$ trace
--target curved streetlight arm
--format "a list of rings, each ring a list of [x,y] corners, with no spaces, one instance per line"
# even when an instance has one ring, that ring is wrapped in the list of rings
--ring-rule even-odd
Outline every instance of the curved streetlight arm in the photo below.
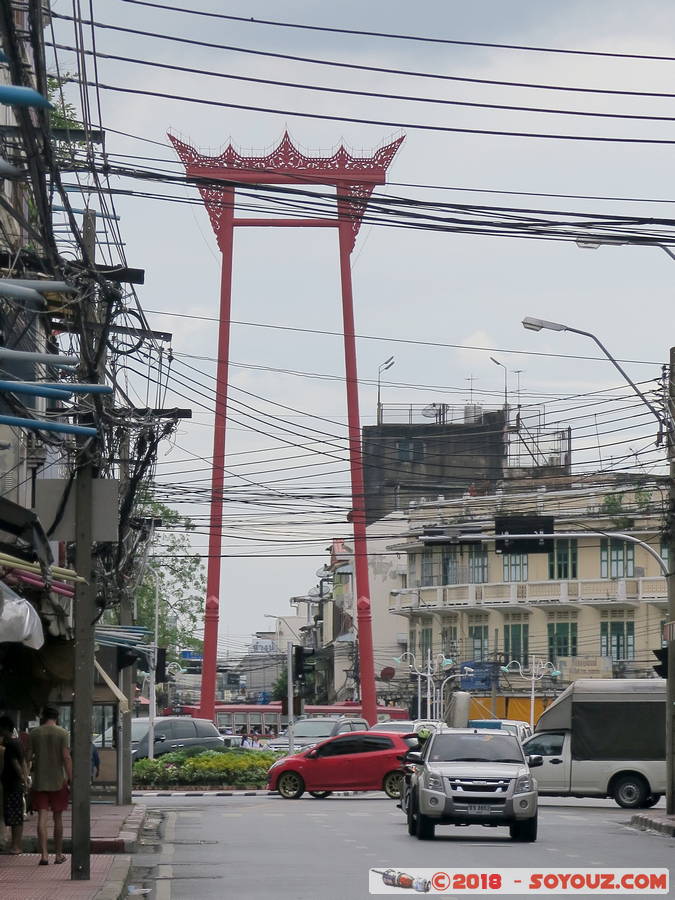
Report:
[[[555,532],[548,534],[543,533],[486,535],[469,534],[453,536],[453,540],[461,541],[488,542],[501,539],[516,540],[525,540],[535,538],[548,539],[590,537],[603,537],[620,539],[640,546],[657,561],[663,575],[667,577],[670,573],[668,567],[657,551],[646,542],[630,534],[618,532],[577,531],[579,532]]]
[[[665,421],[661,412],[657,410],[633,381],[623,368],[607,349],[596,335],[587,331],[568,326],[564,326],[565,330],[574,333],[591,338],[628,383],[643,402],[650,410],[654,415],[660,425],[665,427],[669,432],[673,432],[673,422],[670,414]],[[659,245],[674,258],[675,256],[664,245]]]
[[[290,624],[285,616],[280,616],[272,614],[263,614],[263,617],[268,618],[272,618],[276,620],[280,620],[285,623],[286,627],[293,633],[298,640],[302,643],[303,639],[297,632]]]

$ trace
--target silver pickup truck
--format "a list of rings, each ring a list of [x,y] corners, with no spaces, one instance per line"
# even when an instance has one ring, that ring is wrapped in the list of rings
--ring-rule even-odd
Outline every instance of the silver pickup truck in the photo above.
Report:
[[[408,833],[422,840],[433,839],[436,825],[462,825],[509,826],[511,839],[530,842],[537,840],[538,787],[529,769],[543,764],[540,756],[526,757],[517,738],[503,731],[470,729],[456,729],[450,732],[431,735],[421,753],[408,752],[404,758],[407,765],[413,768],[407,812]]]

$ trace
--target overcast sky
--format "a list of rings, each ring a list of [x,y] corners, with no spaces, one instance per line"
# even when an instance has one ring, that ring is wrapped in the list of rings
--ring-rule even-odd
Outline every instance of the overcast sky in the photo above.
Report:
[[[504,373],[488,359],[492,354],[507,366],[512,397],[519,369],[523,403],[550,397],[553,422],[580,402],[554,399],[615,386],[620,380],[605,360],[585,361],[529,353],[596,355],[590,341],[571,334],[525,332],[519,323],[525,314],[556,320],[597,333],[617,357],[651,363],[626,365],[635,380],[657,379],[671,343],[675,262],[657,248],[615,247],[581,251],[574,243],[454,235],[364,226],[352,257],[357,333],[380,338],[358,340],[362,422],[374,423],[377,365],[394,353],[397,364],[384,376],[383,401],[395,403],[466,402],[472,382],[475,402],[500,404]],[[437,133],[410,129],[389,171],[388,195],[466,203],[641,216],[671,216],[674,204],[672,147]],[[638,6],[626,0],[545,4],[538,2],[352,2],[341,3],[199,0],[198,9],[293,22],[491,42],[675,56],[675,8],[666,0],[647,0]],[[119,0],[100,0],[94,4],[96,21],[253,49],[472,78],[630,90],[665,91],[673,84],[674,62],[618,59],[454,46],[296,30],[149,9]],[[273,463],[294,452],[279,439],[305,444],[326,430],[344,447],[343,355],[340,337],[235,325],[231,334],[232,384],[266,400],[232,394],[267,414],[264,426],[233,411],[227,437],[230,454],[265,449],[266,453],[230,457],[231,470],[257,483],[301,474],[304,480],[274,485],[271,490],[322,489],[329,484],[345,495],[346,465],[323,456]],[[153,327],[172,332],[176,379],[196,378],[208,394],[213,385],[216,330],[214,322],[174,317],[167,313],[217,316],[220,256],[204,209],[136,197],[116,199],[129,264],[146,269],[146,283],[138,292],[145,310]],[[496,130],[675,139],[674,124],[438,106],[417,102],[329,95],[188,74],[99,59],[100,83],[234,103],[358,118]],[[241,148],[270,149],[286,129],[311,154],[344,142],[360,153],[400,134],[396,128],[322,121],[104,91],[99,98],[111,164],[164,166],[113,154],[176,160],[165,134],[171,129],[197,147],[218,150],[231,139]],[[675,100],[569,93],[372,74],[166,42],[96,28],[97,51],[225,73],[380,92],[501,104],[675,116]],[[233,319],[337,332],[341,331],[337,234],[328,229],[242,229],[236,234]],[[288,598],[312,587],[329,536],[349,536],[349,527],[317,501],[317,510],[327,522],[315,544],[261,544],[277,535],[241,528],[224,538],[224,553],[255,555],[223,560],[221,614],[223,646],[239,648],[251,632],[270,625],[263,613],[289,613]],[[210,458],[212,414],[197,404],[210,402],[193,394],[193,420],[182,424],[173,447],[164,447],[158,476],[181,485],[208,477],[207,464],[191,456]],[[629,202],[513,196],[494,191],[636,198]],[[490,348],[492,352],[395,343],[394,338]],[[319,462],[327,466],[260,476],[261,470]],[[55,32],[60,43],[73,45],[71,24],[56,20]],[[112,178],[112,186],[166,191],[162,186]],[[208,506],[179,506],[203,526]],[[75,54],[59,50],[61,70],[76,71]],[[293,540],[318,536],[306,528],[284,529]],[[653,435],[650,426],[635,439],[641,449]],[[190,401],[169,393],[166,402],[186,406]],[[73,7],[61,0],[53,8],[67,16]],[[302,415],[268,405],[270,400],[296,408]],[[91,90],[92,122],[97,123],[95,92]],[[112,128],[165,146],[124,137]],[[603,461],[611,464],[612,448],[603,449]],[[401,185],[435,185],[434,191]],[[205,535],[194,542],[205,553]],[[270,558],[285,551],[298,558]]]

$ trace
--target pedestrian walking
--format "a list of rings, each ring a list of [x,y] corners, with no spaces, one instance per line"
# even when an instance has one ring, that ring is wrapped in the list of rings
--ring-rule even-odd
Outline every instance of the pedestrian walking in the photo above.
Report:
[[[15,730],[14,721],[8,716],[0,716],[0,740],[4,748],[3,761],[0,777],[3,793],[3,816],[5,825],[11,829],[11,843],[9,854],[18,855],[22,853],[22,846],[24,815],[24,793],[27,788],[27,769],[25,757],[19,740],[13,737]]]
[[[91,779],[93,784],[94,780],[99,777],[100,771],[100,755],[94,742],[92,740],[91,749]]]
[[[72,768],[68,732],[64,729],[58,726],[58,710],[52,707],[46,707],[43,713],[42,724],[30,732],[30,750],[33,780],[32,791],[32,807],[38,814],[38,838],[41,856],[39,865],[48,865],[48,811],[52,811],[54,824],[53,829],[55,864],[62,864],[66,858],[63,852],[63,813],[68,806]]]

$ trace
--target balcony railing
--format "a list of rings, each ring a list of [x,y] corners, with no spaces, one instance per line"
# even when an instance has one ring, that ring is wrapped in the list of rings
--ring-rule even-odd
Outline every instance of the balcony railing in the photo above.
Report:
[[[610,603],[636,605],[644,601],[661,605],[667,602],[666,578],[662,577],[642,578],[523,582],[472,584],[411,588],[390,592],[389,612],[402,612],[414,609],[454,609],[514,607],[553,604],[605,604]]]

